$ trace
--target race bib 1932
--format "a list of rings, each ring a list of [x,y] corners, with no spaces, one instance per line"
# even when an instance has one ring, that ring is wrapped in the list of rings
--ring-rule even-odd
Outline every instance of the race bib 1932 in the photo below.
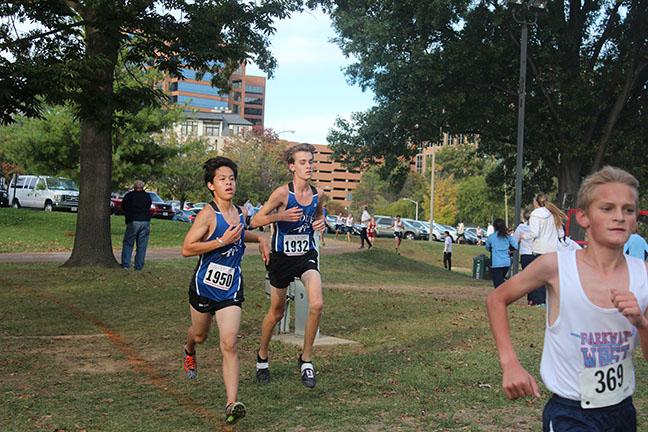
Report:
[[[283,250],[284,254],[290,256],[294,256],[303,255],[309,251],[310,242],[309,239],[309,235],[285,235],[283,243]]]
[[[579,380],[581,396],[581,407],[585,409],[606,407],[616,404],[633,394],[635,388],[634,375],[634,366],[631,358],[629,357],[621,362],[606,366],[594,368],[585,368],[580,373]]]
[[[215,288],[227,291],[231,288],[234,280],[234,274],[235,270],[234,268],[214,263],[210,263],[206,271],[203,281],[205,284]]]

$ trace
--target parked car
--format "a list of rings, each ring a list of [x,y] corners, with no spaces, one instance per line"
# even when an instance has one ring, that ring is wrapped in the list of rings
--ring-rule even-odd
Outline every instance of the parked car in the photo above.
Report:
[[[7,190],[3,189],[0,189],[0,207],[8,207],[9,205],[9,201],[8,194]]]
[[[170,200],[165,202],[170,205],[171,205],[172,209],[176,212],[181,209],[180,208],[181,201],[177,200]]]
[[[175,221],[188,223],[192,223],[194,222],[197,215],[197,212],[189,210],[185,210],[179,209],[175,212],[173,219]]]
[[[378,215],[374,216],[376,223],[376,237],[393,237],[394,233],[393,227],[395,218],[389,216]],[[428,238],[430,232],[426,232],[425,228],[416,226],[409,220],[401,219],[403,223],[403,237],[411,240]]]
[[[25,207],[32,208],[38,208],[47,211],[51,211],[56,209],[65,210],[69,210],[74,212],[78,210],[79,196],[78,188],[73,180],[61,177],[30,175],[22,175],[13,178],[10,183],[8,191],[8,198],[11,204],[15,208]]]
[[[150,216],[154,218],[173,219],[175,212],[170,204],[165,203],[155,192],[149,192],[148,193],[151,198],[152,202],[149,212]],[[111,213],[118,215],[124,214],[122,207],[121,207],[123,198],[126,193],[111,193]]]
[[[325,219],[326,219],[327,234],[328,233],[335,233],[335,230],[336,216],[331,215],[327,215]]]
[[[429,240],[429,225],[424,223],[423,221],[416,220],[407,218],[403,219],[403,220],[409,224],[410,224],[417,228],[421,231],[421,236],[419,237],[420,239]]]
[[[445,237],[444,233],[446,229],[445,228],[444,226],[438,223],[434,222],[434,225],[431,231],[431,235],[432,235],[434,241],[436,241],[443,242]],[[429,228],[429,222],[425,220],[424,224]]]
[[[205,205],[206,205],[210,204],[206,202],[199,202],[197,203],[192,203],[191,208],[190,206],[189,210],[199,211],[203,209]]]
[[[466,228],[465,229],[465,234],[467,239],[469,238],[474,239],[474,243],[472,244],[479,244],[479,239],[478,239],[476,231],[476,227],[468,227]],[[482,243],[484,243],[486,239],[485,233],[485,229],[484,231],[484,235],[482,238]]]
[[[444,227],[444,235],[446,230],[447,231],[450,233],[450,237],[452,238],[453,243],[456,243],[458,235],[456,230],[453,226],[444,224],[439,224]],[[443,237],[445,240],[445,235]]]
[[[152,202],[150,214],[154,218],[173,219],[175,212],[172,207],[163,200],[155,193],[150,191],[146,193],[148,193],[151,198]]]
[[[474,245],[478,243],[478,239],[476,233],[476,229],[468,230],[470,229],[465,229],[464,232],[464,237],[467,244],[469,244]]]

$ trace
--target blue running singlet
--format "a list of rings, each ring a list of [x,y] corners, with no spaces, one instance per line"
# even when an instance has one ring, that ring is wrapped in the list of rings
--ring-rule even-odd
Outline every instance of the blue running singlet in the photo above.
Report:
[[[240,238],[236,243],[226,245],[201,255],[193,277],[192,284],[197,294],[217,301],[238,300],[242,297],[242,289],[241,262],[245,248],[244,241],[245,233],[244,229]],[[217,228],[206,241],[214,240],[222,236],[230,226],[214,202],[210,203],[215,212]],[[237,206],[240,223],[244,225],[244,218],[242,210]]]
[[[301,219],[295,222],[283,221],[274,222],[274,230],[272,240],[272,251],[283,253],[288,256],[300,256],[305,254],[309,251],[315,249],[314,231],[312,225],[318,205],[318,196],[317,189],[311,185],[312,195],[313,195],[311,203],[307,205],[300,204],[295,197],[294,186],[291,181],[288,185],[289,189],[288,200],[286,207],[288,209],[295,207],[302,209],[303,213]]]

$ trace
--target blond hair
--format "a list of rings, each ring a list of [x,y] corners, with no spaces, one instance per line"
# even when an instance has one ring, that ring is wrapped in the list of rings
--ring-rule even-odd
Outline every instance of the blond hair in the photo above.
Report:
[[[316,149],[313,145],[306,143],[301,143],[287,149],[284,156],[284,160],[289,164],[295,163],[294,156],[297,152],[309,152],[314,155],[316,150]]]
[[[638,198],[639,182],[633,175],[622,169],[610,166],[606,166],[598,171],[589,175],[581,184],[577,198],[577,207],[584,211],[586,211],[593,200],[594,190],[597,186],[612,183],[619,183],[624,184],[634,189],[636,193],[636,197],[635,204],[638,204]]]
[[[535,203],[540,207],[544,207],[552,214],[557,231],[558,230],[562,229],[563,221],[567,219],[566,214],[560,209],[552,203],[549,200],[548,196],[544,193],[538,193],[534,199]]]

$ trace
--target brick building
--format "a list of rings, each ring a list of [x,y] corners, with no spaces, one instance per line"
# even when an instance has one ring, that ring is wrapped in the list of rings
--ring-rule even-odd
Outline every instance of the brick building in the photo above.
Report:
[[[318,186],[322,188],[332,200],[339,202],[346,207],[350,205],[353,198],[353,193],[360,181],[362,175],[359,170],[349,170],[340,163],[332,159],[333,152],[328,145],[320,144],[314,144],[316,149],[315,158],[315,170],[313,174],[313,182]]]

